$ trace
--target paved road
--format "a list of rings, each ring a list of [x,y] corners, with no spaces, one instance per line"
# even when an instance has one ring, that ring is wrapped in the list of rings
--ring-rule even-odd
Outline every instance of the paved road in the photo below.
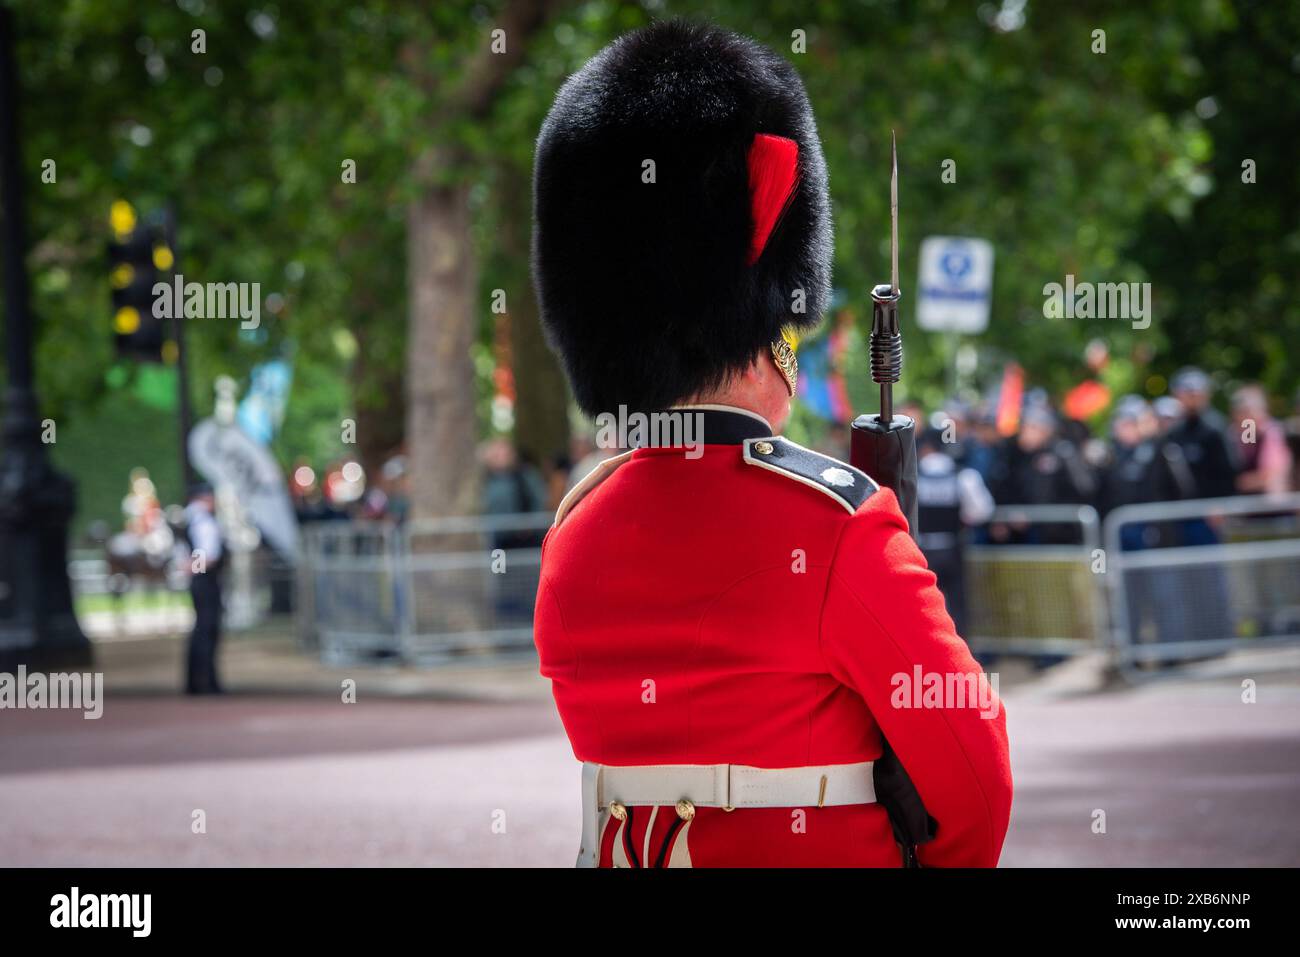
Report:
[[[344,705],[335,698],[255,695],[193,700],[158,695],[110,696],[102,719],[90,722],[73,712],[0,711],[0,865],[570,865],[578,829],[577,770],[549,701],[514,703],[384,699]],[[1164,687],[1061,701],[1007,693],[1017,794],[1004,865],[1298,865],[1300,857],[1300,686],[1260,679],[1259,704],[1241,704],[1239,679]],[[1106,814],[1106,834],[1091,832],[1096,810]],[[195,810],[205,813],[206,833],[192,833]]]

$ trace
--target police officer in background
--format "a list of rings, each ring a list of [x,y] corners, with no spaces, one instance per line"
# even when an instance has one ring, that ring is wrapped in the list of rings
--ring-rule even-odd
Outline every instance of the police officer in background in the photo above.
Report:
[[[1183,407],[1183,418],[1167,432],[1168,440],[1179,446],[1196,483],[1195,498],[1210,498],[1232,496],[1236,491],[1236,476],[1238,469],[1231,444],[1228,440],[1226,419],[1210,406],[1211,384],[1209,377],[1199,368],[1185,367],[1174,376],[1171,392]],[[1188,542],[1188,544],[1209,543],[1212,539],[1201,542]]]
[[[1201,369],[1186,367],[1175,374],[1171,390],[1183,408],[1183,418],[1168,431],[1166,439],[1180,449],[1194,481],[1194,497],[1198,499],[1224,497],[1236,494],[1237,461],[1226,433],[1226,420],[1209,405],[1212,389],[1210,378]],[[1186,640],[1221,640],[1235,635],[1226,575],[1218,562],[1184,568],[1170,591],[1176,591],[1175,601],[1181,617],[1178,628]],[[1216,545],[1219,541],[1218,533],[1207,517],[1188,518],[1177,525],[1182,546]]]
[[[892,492],[850,465],[781,437],[796,387],[795,334],[816,327],[829,300],[832,241],[826,170],[811,109],[798,74],[782,57],[752,40],[714,27],[671,20],[630,33],[606,47],[563,85],[538,137],[535,167],[534,273],[544,326],[561,357],[578,405],[588,416],[657,415],[659,422],[691,422],[692,441],[659,434],[600,464],[562,500],[543,547],[534,631],[540,663],[582,771],[583,819],[578,863],[601,867],[995,865],[1006,833],[1012,792],[1004,713],[995,692],[959,637]],[[901,798],[883,755],[887,741],[916,787],[929,832],[897,827]],[[922,699],[921,684],[935,675],[965,691]]]
[[[1058,435],[1056,414],[1044,403],[1030,401],[1022,412],[1020,431],[1005,443],[995,464],[990,487],[995,500],[1000,505],[1086,504],[1092,501],[1095,494],[1095,479],[1074,444]],[[1057,544],[1069,541],[1070,529],[1066,526],[1054,525],[1023,527],[998,525],[991,529],[995,541],[1022,544]]]
[[[1156,419],[1158,436],[1162,438],[1166,437],[1171,429],[1183,419],[1183,408],[1181,403],[1170,394],[1156,398],[1151,405]]]
[[[1159,435],[1159,421],[1152,407],[1138,395],[1127,395],[1117,401],[1111,423],[1111,438],[1106,465],[1101,469],[1097,507],[1102,517],[1122,506],[1194,497],[1196,486],[1179,446]],[[1135,641],[1140,640],[1147,621],[1153,622],[1156,641],[1176,641],[1187,631],[1183,626],[1184,605],[1179,594],[1182,572],[1166,568],[1154,568],[1141,575],[1128,576],[1126,604],[1129,632]],[[1123,551],[1135,551],[1178,544],[1178,523],[1127,522],[1121,526],[1120,546]]]
[[[1111,423],[1111,439],[1106,463],[1100,474],[1097,507],[1102,517],[1119,506],[1196,497],[1196,482],[1179,445],[1160,436],[1158,420],[1151,406],[1138,395],[1126,395],[1116,404]],[[1133,524],[1124,526],[1124,549],[1146,547],[1156,543],[1142,540],[1144,525]]]
[[[994,501],[980,474],[974,468],[962,468],[945,447],[942,432],[932,428],[922,433],[917,442],[918,462],[917,496],[918,506],[918,543],[931,570],[936,574],[938,587],[945,597],[947,609],[958,634],[967,638],[963,556],[966,528],[986,523],[993,515]]]
[[[222,690],[217,676],[216,657],[223,611],[220,576],[224,563],[224,550],[221,532],[215,514],[215,498],[211,486],[200,483],[191,488],[185,512],[187,522],[186,533],[192,550],[190,588],[195,617],[187,651],[186,694],[219,694]]]

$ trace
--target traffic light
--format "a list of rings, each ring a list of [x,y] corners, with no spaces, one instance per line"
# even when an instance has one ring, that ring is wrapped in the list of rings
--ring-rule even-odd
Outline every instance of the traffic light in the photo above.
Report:
[[[131,205],[122,199],[113,203],[110,213],[110,223],[115,237],[108,247],[112,310],[112,325],[117,351],[120,356],[149,361],[166,361],[174,354],[171,321],[168,317],[155,317],[153,311],[153,288],[156,282],[169,279],[175,262],[162,223],[139,222]]]

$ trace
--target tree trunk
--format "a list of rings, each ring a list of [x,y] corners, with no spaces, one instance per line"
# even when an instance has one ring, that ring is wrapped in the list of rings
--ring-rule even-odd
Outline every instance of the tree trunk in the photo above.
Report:
[[[467,185],[430,186],[408,209],[407,232],[409,311],[407,370],[407,433],[411,517],[417,519],[476,513],[479,506],[474,368],[469,354],[475,331],[476,270],[471,246]]]
[[[371,481],[378,481],[380,470],[387,460],[403,443],[405,432],[403,391],[405,379],[400,368],[394,369],[371,358],[371,343],[381,335],[370,326],[361,326],[354,333],[359,349],[350,369],[350,379],[354,398],[353,405],[356,424],[356,441],[357,453]]]

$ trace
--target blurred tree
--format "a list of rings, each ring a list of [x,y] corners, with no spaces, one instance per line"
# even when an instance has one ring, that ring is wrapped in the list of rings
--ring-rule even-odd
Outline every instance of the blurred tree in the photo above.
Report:
[[[1293,401],[1300,381],[1296,350],[1300,340],[1300,97],[1300,5],[1257,2],[1218,5],[1217,15],[1194,36],[1191,61],[1198,66],[1173,79],[1151,73],[1142,79],[1154,103],[1175,121],[1203,123],[1208,139],[1206,150],[1193,156],[1169,156],[1167,162],[1189,166],[1195,188],[1175,202],[1150,206],[1130,252],[1146,265],[1164,297],[1166,350],[1159,354],[1152,370],[1164,381],[1184,362],[1199,361],[1224,384],[1243,379],[1259,379],[1275,394]]]
[[[110,0],[101,4],[21,4],[22,60],[33,95],[29,160],[35,183],[44,157],[55,158],[59,177],[34,197],[38,309],[53,319],[41,341],[42,382],[50,383],[56,416],[97,402],[109,387],[103,371],[112,365],[106,327],[107,271],[102,265],[108,204],[123,195],[144,211],[172,200],[180,211],[180,267],[190,280],[261,282],[263,293],[279,292],[284,306],[250,334],[219,320],[190,323],[189,337],[200,410],[217,373],[240,374],[290,341],[299,367],[287,427],[277,445],[283,461],[302,455],[317,460],[358,452],[371,469],[406,436],[411,436],[416,508],[426,514],[474,509],[476,419],[470,348],[481,322],[469,204],[496,147],[487,117],[525,50],[527,37],[549,12],[545,4],[441,5],[429,11],[386,0],[276,8],[238,0],[217,4],[189,0],[151,8]],[[326,388],[316,368],[349,377],[345,394]],[[356,452],[344,445],[344,419],[356,417]],[[301,428],[304,407],[319,415],[340,398],[329,417]],[[503,29],[504,53],[491,53],[494,29]]]
[[[617,34],[648,21],[647,12],[633,5],[598,2],[559,6],[547,29],[537,33],[530,41],[527,59],[513,72],[495,107],[492,124],[494,166],[490,192],[494,200],[485,211],[489,240],[485,245],[485,270],[482,295],[490,296],[497,289],[507,292],[509,340],[513,362],[514,408],[514,439],[521,452],[533,462],[544,463],[567,450],[570,429],[569,394],[562,370],[543,335],[529,272],[532,213],[531,173],[534,141],[545,114],[564,79]]]
[[[569,437],[568,390],[562,370],[544,338],[534,295],[528,285],[526,275],[520,275],[514,264],[529,261],[531,230],[531,199],[530,180],[525,169],[512,169],[501,177],[501,219],[496,261],[508,263],[506,274],[519,284],[510,290],[508,315],[516,400],[514,406],[515,442],[524,457],[537,464],[545,463],[558,454],[567,454]]]
[[[481,30],[460,70],[449,72],[425,42],[412,39],[401,52],[400,61],[414,84],[436,103],[437,112],[426,116],[426,124],[440,134],[459,130],[461,137],[440,135],[416,152],[409,175],[416,194],[407,207],[407,259],[409,315],[406,424],[411,476],[411,512],[416,517],[473,513],[479,509],[473,369],[469,351],[475,337],[478,295],[477,262],[471,236],[470,194],[473,178],[466,169],[477,160],[475,144],[498,96],[527,49],[529,39],[549,17],[549,4],[535,0],[514,0],[498,13],[491,31]]]
[[[255,362],[291,349],[296,369],[286,428],[275,444],[282,462],[359,454],[371,469],[400,441],[410,441],[418,510],[426,515],[473,509],[474,439],[489,427],[491,290],[506,290],[515,367],[517,438],[539,457],[555,452],[564,430],[559,379],[536,326],[527,262],[528,177],[534,135],[561,81],[607,41],[655,16],[700,16],[752,35],[790,57],[806,80],[826,149],[836,218],[836,282],[860,318],[869,317],[867,290],[886,273],[888,131],[899,132],[908,392],[935,406],[946,392],[951,338],[917,332],[912,321],[917,247],[926,234],[982,234],[996,246],[994,314],[971,385],[988,382],[1011,356],[1057,394],[1078,380],[1083,344],[1100,335],[1135,387],[1187,360],[1284,390],[1297,381],[1300,171],[1295,167],[1300,30],[1294,5],[1226,0],[1200,2],[1095,0],[1066,7],[1009,0],[972,7],[943,0],[822,0],[677,0],[640,4],[602,0],[550,5],[511,0],[448,0],[427,6],[388,0],[276,5],[257,0],[190,0],[144,5],[124,0],[18,1],[31,207],[39,385],[53,418],[82,417],[114,389],[131,389],[139,372],[113,359],[105,252],[108,204],[121,195],[145,211],[173,202],[180,217],[180,268],[188,280],[257,282],[282,305],[254,331],[220,319],[189,323],[197,408],[205,410],[215,374],[244,375]],[[1081,281],[1152,281],[1156,313],[1147,330],[1112,320],[1045,319],[1043,286],[1072,274]],[[870,402],[863,357],[848,372],[853,401]],[[343,444],[342,420],[357,419],[357,447]],[[1257,182],[1241,182],[1243,160],[1255,160]],[[505,29],[503,53],[492,53],[493,29]]]

